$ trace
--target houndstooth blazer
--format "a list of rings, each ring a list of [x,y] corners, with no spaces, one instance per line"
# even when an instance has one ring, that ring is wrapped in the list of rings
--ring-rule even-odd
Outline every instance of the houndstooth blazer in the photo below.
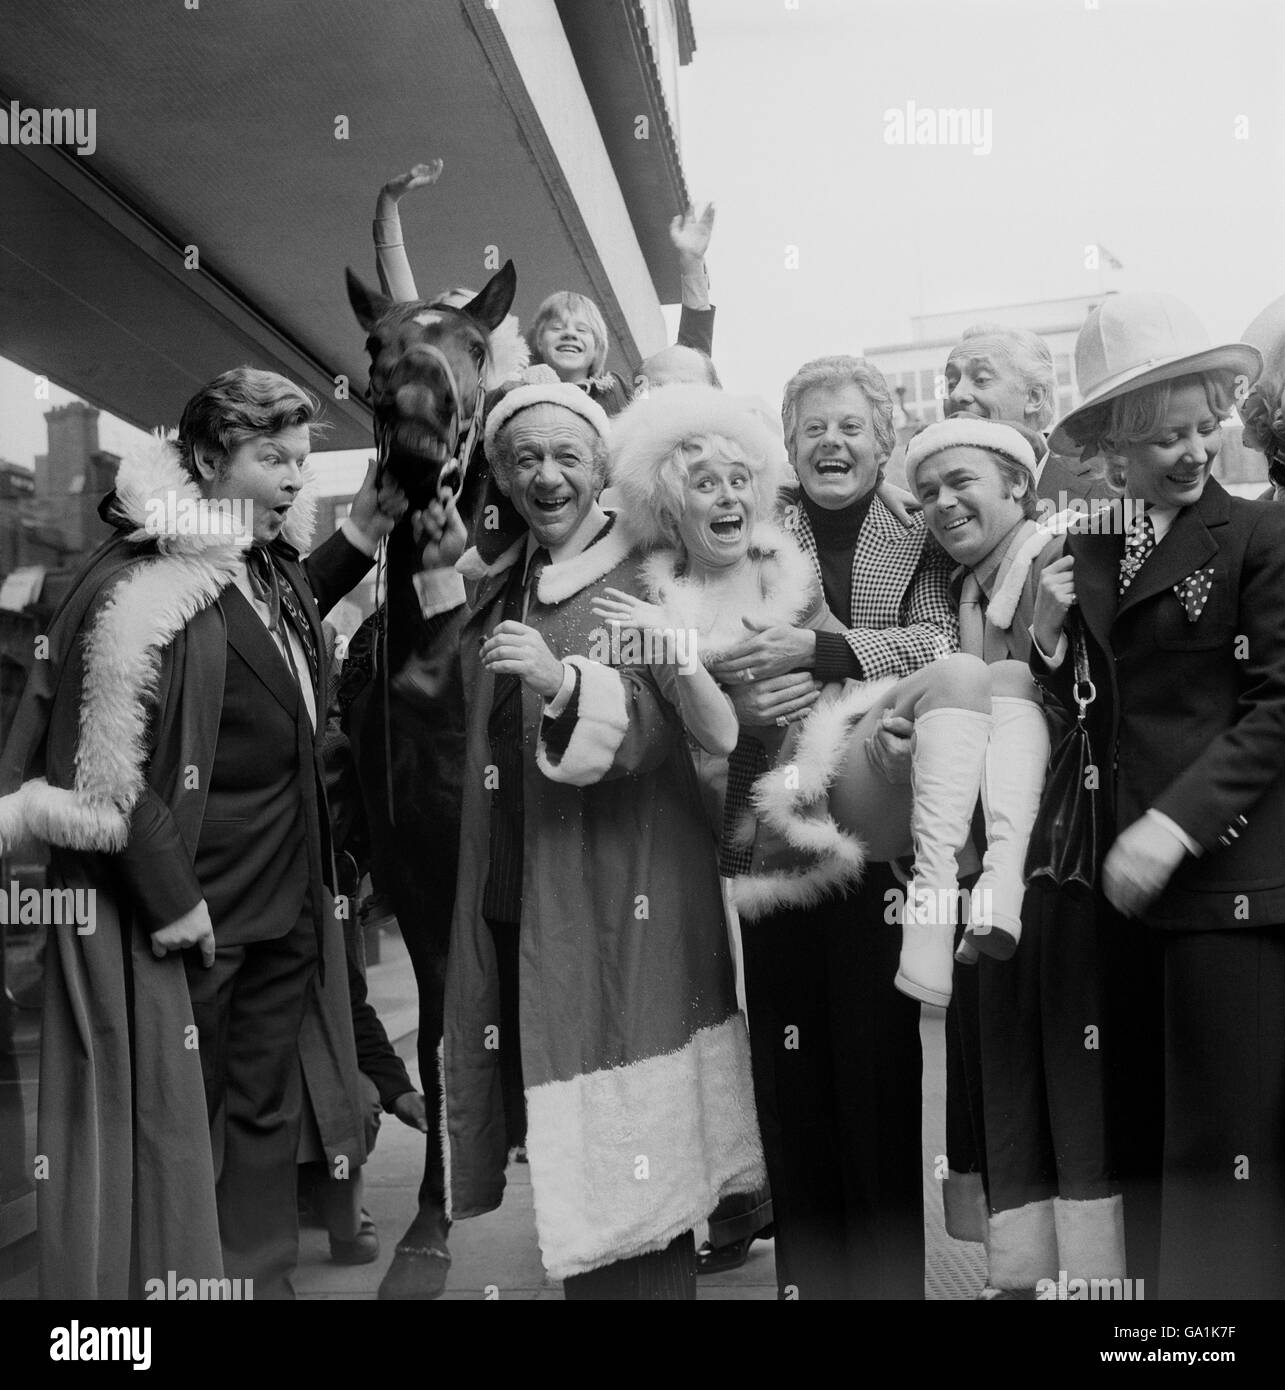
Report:
[[[906,675],[936,659],[959,650],[958,618],[948,588],[954,565],[929,534],[919,513],[909,528],[902,525],[875,495],[857,541],[852,570],[850,613],[834,615],[847,625],[845,638],[861,664],[863,678],[871,679],[887,675]],[[816,541],[795,489],[782,494],[782,524],[808,554],[820,580],[821,573]]]

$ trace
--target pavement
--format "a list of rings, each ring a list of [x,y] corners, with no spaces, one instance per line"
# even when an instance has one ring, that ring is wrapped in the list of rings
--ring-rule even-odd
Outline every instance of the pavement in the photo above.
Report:
[[[368,1266],[346,1267],[331,1264],[326,1232],[310,1228],[301,1232],[300,1261],[294,1284],[301,1300],[357,1300],[374,1298],[396,1244],[414,1216],[424,1153],[425,1137],[385,1115],[375,1151],[365,1167],[365,1204],[376,1224],[382,1245],[379,1258]],[[545,1276],[535,1235],[531,1189],[527,1165],[510,1163],[504,1200],[497,1212],[455,1224],[450,1235],[452,1263],[444,1300],[489,1298],[562,1301],[561,1283]],[[944,1231],[935,1157],[945,1153],[945,1074],[943,1012],[925,1007],[920,1018],[924,1050],[924,1157],[926,1264],[925,1294],[929,1300],[975,1299],[985,1284],[985,1263],[981,1245],[953,1241]],[[396,1048],[416,1078],[416,999],[413,975],[404,945],[394,927],[381,936],[380,961],[368,969],[368,994]],[[754,1242],[747,1262],[739,1269],[699,1279],[698,1298],[709,1300],[776,1299],[773,1242]],[[706,1233],[697,1228],[698,1245]]]

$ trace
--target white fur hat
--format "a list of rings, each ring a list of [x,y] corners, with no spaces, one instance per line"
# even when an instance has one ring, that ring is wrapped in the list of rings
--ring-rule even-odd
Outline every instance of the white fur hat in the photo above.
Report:
[[[510,390],[492,406],[486,422],[484,439],[487,456],[493,459],[495,439],[502,428],[521,410],[540,404],[555,404],[570,410],[586,421],[604,443],[609,442],[611,432],[608,417],[601,407],[580,387],[560,380],[551,367],[541,364],[526,368],[519,385]]]
[[[704,384],[674,384],[656,390],[631,404],[614,422],[609,475],[629,531],[645,542],[660,540],[664,529],[658,523],[662,467],[682,442],[699,436],[718,435],[735,443],[744,454],[751,476],[759,520],[769,521],[777,493],[788,476],[787,456],[779,422],[765,403]]]
[[[908,483],[913,488],[918,467],[929,458],[953,447],[976,447],[999,455],[1026,469],[1034,481],[1038,460],[1027,438],[1012,425],[969,415],[956,415],[946,420],[928,425],[910,440],[905,454],[905,470]]]

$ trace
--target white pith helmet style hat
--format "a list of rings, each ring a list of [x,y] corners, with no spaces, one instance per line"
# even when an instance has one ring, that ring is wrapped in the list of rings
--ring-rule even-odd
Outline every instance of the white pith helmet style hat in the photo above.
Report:
[[[1192,310],[1175,296],[1149,290],[1113,294],[1091,311],[1077,338],[1075,357],[1077,379],[1083,402],[1056,424],[1049,441],[1053,453],[1076,455],[1091,441],[1102,419],[1101,405],[1147,384],[1214,371],[1247,378],[1246,385],[1252,385],[1263,367],[1259,350],[1243,342],[1212,346],[1207,330]]]

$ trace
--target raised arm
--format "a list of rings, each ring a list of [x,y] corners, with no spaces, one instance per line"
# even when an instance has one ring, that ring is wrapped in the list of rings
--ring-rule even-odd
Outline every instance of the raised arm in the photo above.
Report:
[[[401,196],[410,190],[435,183],[442,173],[443,161],[439,159],[414,166],[409,172],[391,179],[382,188],[378,199],[373,231],[379,279],[384,293],[397,302],[410,302],[420,299],[404,246],[398,206]]]
[[[671,222],[670,235],[679,257],[682,308],[677,340],[679,346],[692,348],[708,356],[712,355],[714,309],[710,301],[708,272],[705,261],[715,217],[714,204],[708,204],[699,218],[690,206],[686,213],[677,215]]]

